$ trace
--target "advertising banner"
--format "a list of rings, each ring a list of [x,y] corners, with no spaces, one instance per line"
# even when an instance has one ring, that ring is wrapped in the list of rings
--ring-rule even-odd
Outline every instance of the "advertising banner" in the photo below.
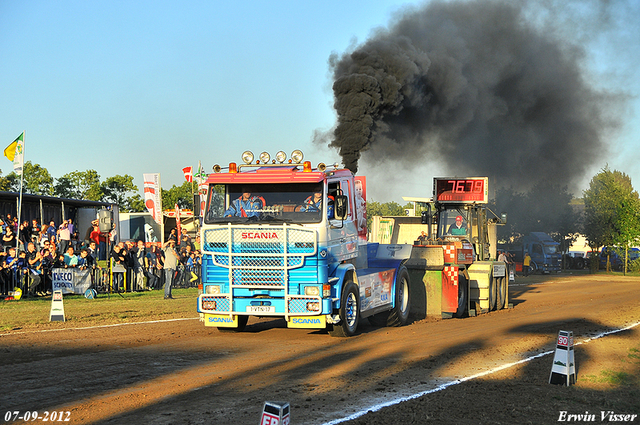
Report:
[[[90,270],[82,270],[70,269],[56,268],[52,270],[52,291],[62,291],[63,294],[84,294],[87,289],[91,286],[91,281]]]
[[[160,173],[154,173],[152,174],[143,174],[144,186],[145,206],[151,214],[154,220],[158,225],[162,225],[162,207],[160,179]]]

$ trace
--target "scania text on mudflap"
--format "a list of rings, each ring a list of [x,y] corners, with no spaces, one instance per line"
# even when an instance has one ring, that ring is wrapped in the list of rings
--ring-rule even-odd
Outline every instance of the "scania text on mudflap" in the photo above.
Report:
[[[243,331],[250,316],[284,318],[290,328],[327,329],[332,336],[350,336],[355,334],[359,321],[367,316],[372,323],[399,327],[407,322],[409,313],[409,276],[404,264],[411,252],[411,245],[368,243],[366,239],[366,179],[348,170],[320,163],[313,169],[309,161],[303,161],[303,152],[296,150],[289,156],[279,151],[273,159],[264,151],[257,160],[249,151],[242,153],[243,164],[230,163],[227,169],[216,165],[207,180],[208,191],[201,232],[203,258],[202,267],[203,292],[198,298],[198,312],[203,313],[205,325],[225,330]]]

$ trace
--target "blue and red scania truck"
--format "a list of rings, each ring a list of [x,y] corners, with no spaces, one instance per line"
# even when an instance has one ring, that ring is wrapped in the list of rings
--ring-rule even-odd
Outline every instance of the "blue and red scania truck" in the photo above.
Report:
[[[197,307],[206,325],[225,330],[243,331],[249,316],[284,318],[289,328],[327,329],[332,336],[353,336],[362,318],[379,325],[400,326],[407,322],[410,308],[409,274],[403,262],[411,255],[411,245],[368,243],[366,239],[366,206],[363,190],[364,177],[355,177],[351,171],[320,163],[314,168],[309,161],[304,161],[302,152],[296,150],[289,157],[283,152],[278,152],[273,159],[265,152],[258,158],[248,151],[243,154],[241,164],[233,163],[224,169],[217,165],[207,179],[208,192],[201,233],[203,259],[202,272],[203,292],[198,298]]]

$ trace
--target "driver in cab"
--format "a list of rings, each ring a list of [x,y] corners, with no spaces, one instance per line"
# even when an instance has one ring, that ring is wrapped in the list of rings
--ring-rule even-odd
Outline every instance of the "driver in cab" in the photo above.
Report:
[[[302,206],[297,207],[296,211],[301,212],[320,212],[322,209],[322,190],[317,188],[312,195],[305,199]],[[329,201],[327,211],[328,218],[333,218],[333,197],[329,195]]]
[[[224,214],[225,217],[258,217],[265,204],[265,200],[260,196],[252,196],[251,192],[247,189],[243,187],[243,193],[239,198],[232,201],[229,207]]]
[[[447,233],[451,235],[466,235],[467,233],[467,229],[462,216],[458,215],[455,219],[455,223],[450,226],[448,231]]]

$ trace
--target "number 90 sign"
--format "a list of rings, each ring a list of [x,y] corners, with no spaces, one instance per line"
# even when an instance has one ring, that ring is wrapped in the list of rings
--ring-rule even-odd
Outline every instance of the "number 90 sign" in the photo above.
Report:
[[[570,339],[568,336],[563,335],[559,335],[558,338],[557,344],[561,346],[568,347],[572,345],[573,345],[573,340],[572,336]]]

